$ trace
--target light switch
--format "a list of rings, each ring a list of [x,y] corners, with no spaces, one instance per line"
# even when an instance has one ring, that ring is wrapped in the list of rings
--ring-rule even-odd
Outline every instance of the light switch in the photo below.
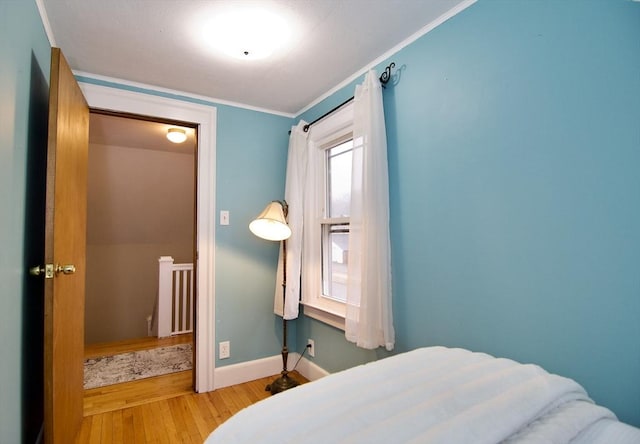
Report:
[[[223,211],[220,211],[220,225],[229,225],[229,211],[225,210],[221,210]]]

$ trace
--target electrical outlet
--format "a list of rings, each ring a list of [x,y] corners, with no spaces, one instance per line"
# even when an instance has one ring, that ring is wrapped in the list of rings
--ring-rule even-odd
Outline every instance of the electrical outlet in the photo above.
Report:
[[[314,357],[315,357],[315,344],[313,339],[308,339],[308,343],[307,344],[308,348],[309,356]]]
[[[219,343],[219,359],[225,359],[230,357],[230,342],[228,341],[224,341]]]

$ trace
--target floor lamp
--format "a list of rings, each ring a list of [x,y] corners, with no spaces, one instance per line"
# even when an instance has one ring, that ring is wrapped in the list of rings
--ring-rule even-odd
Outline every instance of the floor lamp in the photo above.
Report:
[[[272,395],[289,389],[300,384],[289,376],[287,366],[288,355],[287,340],[287,321],[284,316],[286,297],[286,274],[287,258],[286,241],[291,235],[291,230],[288,225],[286,219],[288,212],[288,206],[286,201],[273,201],[259,214],[257,218],[250,223],[249,227],[252,233],[261,238],[268,240],[282,242],[283,266],[283,278],[282,282],[283,300],[283,344],[281,354],[282,354],[283,368],[281,376],[266,387],[266,390],[271,392]]]

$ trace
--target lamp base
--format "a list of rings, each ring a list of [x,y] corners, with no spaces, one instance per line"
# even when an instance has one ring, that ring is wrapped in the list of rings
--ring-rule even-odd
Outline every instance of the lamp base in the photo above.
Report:
[[[265,390],[270,391],[272,395],[276,394],[294,387],[298,386],[299,382],[289,377],[288,374],[284,374],[275,380],[270,384],[266,386]]]

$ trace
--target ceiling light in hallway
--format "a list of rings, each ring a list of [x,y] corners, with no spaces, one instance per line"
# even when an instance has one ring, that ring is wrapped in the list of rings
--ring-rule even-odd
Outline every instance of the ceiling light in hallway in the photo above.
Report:
[[[178,128],[169,128],[167,131],[167,139],[174,143],[183,143],[187,138],[186,132],[184,129]]]

